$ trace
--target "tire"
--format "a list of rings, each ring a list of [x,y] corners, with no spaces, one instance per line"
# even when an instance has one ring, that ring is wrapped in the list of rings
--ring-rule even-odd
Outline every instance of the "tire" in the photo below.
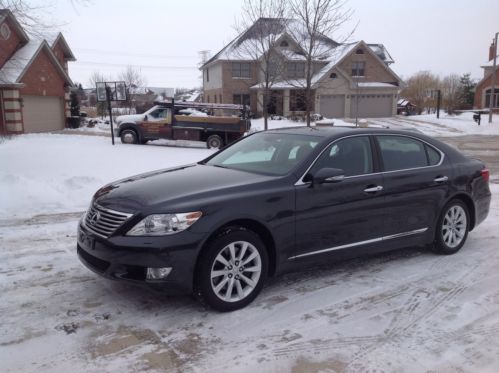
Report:
[[[138,144],[138,136],[135,130],[127,129],[122,131],[120,136],[122,144]]]
[[[262,289],[268,273],[268,255],[265,246],[257,234],[251,231],[236,227],[227,231],[227,233],[220,236],[210,242],[201,255],[196,278],[196,294],[201,302],[218,311],[227,312],[243,308],[253,301]]]
[[[437,224],[435,236],[434,248],[437,253],[448,255],[458,252],[464,244],[467,238],[469,230],[470,220],[469,212],[467,206],[460,200],[455,199],[448,202],[442,211]]]
[[[223,142],[222,138],[218,135],[210,135],[207,139],[206,143],[208,149],[213,148],[219,149],[223,147]]]

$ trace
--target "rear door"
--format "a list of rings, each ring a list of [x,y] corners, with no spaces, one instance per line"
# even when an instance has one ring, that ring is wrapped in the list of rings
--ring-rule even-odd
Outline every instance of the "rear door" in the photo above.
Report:
[[[383,167],[387,236],[408,236],[421,234],[433,228],[439,213],[439,207],[449,191],[449,181],[452,177],[452,169],[449,161],[445,159],[445,155],[439,150],[431,145],[411,136],[399,135],[377,135],[376,138]]]
[[[295,257],[303,257],[366,245],[380,240],[384,233],[384,219],[382,175],[376,171],[373,149],[373,143],[368,135],[361,135],[344,138],[336,141],[327,147],[308,172],[312,174],[323,168],[337,168],[345,170],[345,178],[341,181],[336,183],[315,185],[299,182],[296,186],[296,252]]]

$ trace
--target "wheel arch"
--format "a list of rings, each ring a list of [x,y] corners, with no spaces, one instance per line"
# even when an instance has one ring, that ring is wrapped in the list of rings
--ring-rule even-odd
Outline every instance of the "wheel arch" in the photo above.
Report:
[[[465,204],[468,209],[469,214],[470,218],[470,226],[469,231],[472,231],[474,229],[476,222],[476,209],[472,197],[465,193],[461,192],[451,196],[445,203],[444,206],[448,204],[451,200],[459,200]]]
[[[143,136],[142,132],[138,126],[134,123],[129,123],[125,122],[125,123],[120,124],[118,131],[118,136],[122,136],[121,135],[124,130],[129,130],[127,129],[133,130],[136,132],[139,139],[140,141],[143,137]]]
[[[271,231],[262,223],[254,219],[248,218],[232,219],[224,223],[214,230],[205,241],[202,246],[197,255],[193,279],[195,286],[199,271],[200,259],[204,250],[211,241],[218,237],[228,233],[236,228],[240,228],[251,231],[258,235],[263,242],[267,251],[269,261],[268,272],[268,276],[273,276],[277,270],[277,255],[275,241]]]

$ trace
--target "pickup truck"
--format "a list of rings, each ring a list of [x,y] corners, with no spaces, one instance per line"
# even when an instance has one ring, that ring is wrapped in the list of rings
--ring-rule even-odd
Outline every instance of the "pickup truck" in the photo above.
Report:
[[[122,143],[131,144],[144,144],[150,140],[164,139],[200,141],[206,142],[207,148],[221,148],[225,145],[243,136],[251,128],[251,123],[248,117],[248,108],[243,105],[199,103],[195,102],[177,102],[173,101],[156,102],[154,107],[142,114],[117,116],[116,120],[117,126],[115,134],[121,138]],[[212,114],[234,112],[232,116]]]

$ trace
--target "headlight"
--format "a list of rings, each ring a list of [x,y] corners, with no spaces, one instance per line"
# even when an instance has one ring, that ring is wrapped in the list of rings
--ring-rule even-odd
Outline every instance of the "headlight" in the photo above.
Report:
[[[158,236],[174,234],[185,230],[197,221],[203,214],[199,211],[195,212],[170,214],[161,214],[149,215],[127,232],[127,236]]]

